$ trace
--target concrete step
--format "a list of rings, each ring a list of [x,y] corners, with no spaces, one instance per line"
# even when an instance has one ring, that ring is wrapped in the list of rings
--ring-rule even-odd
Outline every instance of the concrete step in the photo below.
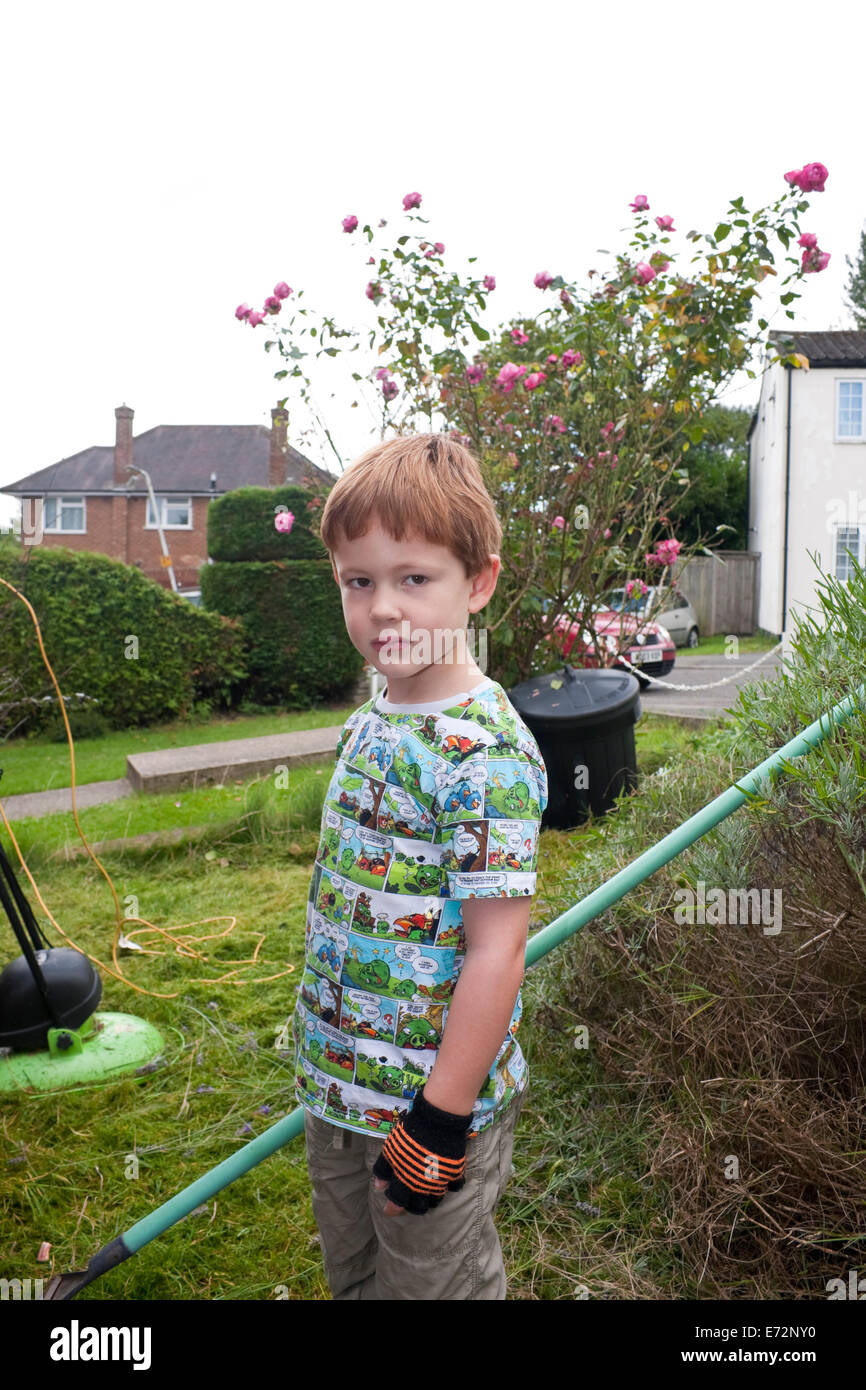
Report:
[[[291,768],[334,757],[342,726],[337,725],[317,729],[161,750],[127,756],[127,779],[135,792],[165,792],[179,789],[222,784],[228,781],[245,781],[262,774],[267,775],[281,767]]]

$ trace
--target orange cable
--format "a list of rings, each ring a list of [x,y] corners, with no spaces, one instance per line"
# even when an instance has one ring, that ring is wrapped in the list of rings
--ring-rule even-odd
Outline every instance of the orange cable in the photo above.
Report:
[[[191,949],[191,944],[222,938],[232,933],[238,920],[236,916],[201,919],[181,925],[186,926],[229,920],[230,924],[224,931],[200,937],[177,937],[167,929],[159,927],[140,917],[126,918],[121,917],[120,902],[111,877],[91,848],[79,823],[75,800],[75,777],[74,744],[63,697],[44,648],[39,622],[31,604],[22,593],[0,575],[0,582],[25,603],[34,624],[41,654],[56,691],[66,730],[70,754],[72,811],[76,827],[86,850],[107,881],[113,895],[117,924],[112,945],[113,969],[76,945],[56,920],[45,903],[25,861],[1,801],[0,813],[20,862],[43,911],[64,940],[107,973],[138,992],[165,1000],[178,997],[179,991],[167,994],[149,990],[127,979],[120,970],[117,958],[117,945],[127,923],[135,921],[144,923],[144,927],[126,934],[128,939],[147,931],[156,932],[174,943],[176,955],[190,955],[202,960],[208,960],[203,954]],[[293,972],[296,967],[292,965],[274,975],[254,980],[239,980],[229,978],[237,973],[237,968],[246,964],[258,964],[258,953],[266,936],[259,933],[259,941],[251,958],[237,962],[236,967],[217,979],[193,979],[191,983],[247,985],[270,982]],[[165,951],[144,951],[151,955],[165,955]]]

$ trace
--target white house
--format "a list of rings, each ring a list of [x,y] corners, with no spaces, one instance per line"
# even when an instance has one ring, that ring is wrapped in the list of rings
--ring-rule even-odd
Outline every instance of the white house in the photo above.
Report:
[[[822,611],[816,581],[821,577],[808,552],[814,552],[821,573],[845,581],[853,571],[848,549],[862,566],[866,563],[866,331],[799,332],[792,329],[789,334],[769,334],[773,357],[791,351],[788,338],[809,367],[774,364],[763,375],[760,399],[749,430],[748,550],[760,552],[758,626],[772,633],[790,635],[794,608],[821,623]]]

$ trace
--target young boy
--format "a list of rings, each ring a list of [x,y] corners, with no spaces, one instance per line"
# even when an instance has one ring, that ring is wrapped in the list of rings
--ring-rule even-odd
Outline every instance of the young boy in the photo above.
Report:
[[[359,652],[388,677],[386,689],[351,715],[338,741],[336,768],[327,792],[307,911],[305,967],[294,1017],[297,1098],[304,1107],[307,1155],[326,1274],[334,1299],[504,1299],[507,1281],[492,1213],[510,1175],[514,1128],[528,1082],[525,1061],[516,1038],[531,895],[535,892],[539,824],[549,790],[540,749],[498,683],[485,677],[465,647],[468,615],[484,609],[494,591],[500,567],[501,526],[473,455],[446,435],[396,437],[367,451],[336,481],[323,510],[320,533],[340,589],[348,635]]]

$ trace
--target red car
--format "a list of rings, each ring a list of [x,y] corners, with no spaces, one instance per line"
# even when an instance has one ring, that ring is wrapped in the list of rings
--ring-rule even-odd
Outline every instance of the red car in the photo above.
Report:
[[[633,666],[646,669],[649,675],[662,676],[669,674],[675,663],[675,644],[666,628],[655,622],[644,623],[638,633],[638,620],[634,615],[603,607],[595,613],[594,628],[602,646],[623,653]],[[599,666],[592,639],[581,621],[582,614],[578,612],[576,621],[564,615],[557,619],[548,640],[553,641],[571,665],[594,668]],[[612,664],[619,669],[629,669],[618,659]],[[642,686],[648,684],[638,675],[638,679]]]

